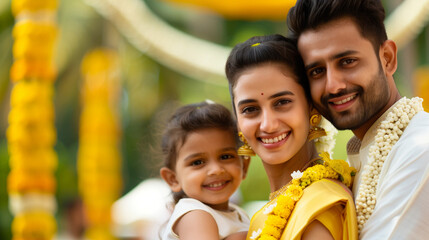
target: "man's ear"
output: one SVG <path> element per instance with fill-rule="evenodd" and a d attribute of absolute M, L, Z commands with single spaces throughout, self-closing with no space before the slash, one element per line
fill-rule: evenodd
<path fill-rule="evenodd" d="M 397 69 L 397 48 L 395 42 L 391 40 L 387 40 L 381 45 L 380 50 L 380 59 L 381 63 L 386 75 L 389 76 L 393 76 Z"/>
<path fill-rule="evenodd" d="M 248 169 L 250 164 L 251 158 L 249 157 L 243 157 L 240 156 L 241 159 L 242 157 L 243 164 L 243 177 L 241 178 L 245 179 L 247 175 Z"/>
<path fill-rule="evenodd" d="M 177 181 L 176 173 L 172 170 L 166 167 L 162 167 L 160 170 L 160 174 L 164 181 L 169 185 L 170 189 L 174 192 L 179 192 L 181 191 L 181 187 L 178 180 Z"/>

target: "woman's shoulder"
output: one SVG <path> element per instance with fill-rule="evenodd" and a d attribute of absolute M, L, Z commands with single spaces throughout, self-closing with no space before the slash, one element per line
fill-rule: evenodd
<path fill-rule="evenodd" d="M 337 180 L 331 179 L 322 179 L 313 183 L 305 189 L 304 190 L 304 195 L 301 197 L 305 198 L 310 197 L 310 198 L 315 197 L 322 196 L 326 197 L 326 194 L 330 194 L 332 198 L 339 198 L 337 197 L 346 198 L 353 198 L 353 195 L 350 189 L 341 182 Z"/>

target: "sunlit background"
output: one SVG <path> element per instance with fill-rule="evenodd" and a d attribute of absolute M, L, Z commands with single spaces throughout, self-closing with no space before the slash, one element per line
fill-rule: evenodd
<path fill-rule="evenodd" d="M 158 177 L 161 161 L 159 157 L 158 142 L 164 121 L 178 106 L 210 99 L 231 108 L 229 93 L 223 70 L 227 55 L 234 45 L 252 36 L 278 33 L 287 35 L 286 18 L 287 11 L 296 2 L 291 0 L 164 0 L 48 0 L 1 0 L 0 6 L 0 239 L 9 239 L 20 234 L 26 239 L 37 231 L 28 226 L 38 216 L 53 216 L 54 222 L 45 221 L 51 232 L 43 232 L 48 236 L 54 235 L 58 239 L 71 239 L 81 227 L 69 225 L 74 219 L 88 227 L 85 234 L 88 239 L 143 238 L 143 230 L 150 219 L 139 219 L 138 215 L 124 223 L 118 223 L 113 234 L 104 233 L 103 227 L 110 222 L 110 214 L 102 215 L 118 199 L 146 180 Z M 386 24 L 389 37 L 397 42 L 399 49 L 399 64 L 395 79 L 402 95 L 423 97 L 425 109 L 429 110 L 429 31 L 427 24 L 429 13 L 429 0 L 391 0 L 383 1 L 387 14 Z M 248 177 L 243 183 L 237 201 L 244 206 L 258 200 L 266 200 L 269 191 L 267 179 L 259 159 L 253 157 Z M 40 106 L 31 102 L 35 107 L 29 115 L 52 121 L 53 135 L 41 131 L 29 136 L 27 130 L 16 130 L 15 124 L 31 120 L 12 117 L 14 93 L 23 101 L 38 101 L 48 104 Z M 57 27 L 49 41 L 22 40 L 14 28 L 23 19 L 41 21 L 47 13 L 47 19 Z M 56 153 L 48 167 L 42 164 L 49 164 L 29 154 L 18 153 L 21 163 L 14 165 L 10 162 L 16 145 L 23 139 L 34 152 L 33 145 L 52 136 L 52 144 L 45 147 Z M 34 58 L 40 51 L 52 64 L 52 73 L 46 69 L 36 76 L 31 75 L 31 67 L 18 65 L 19 61 Z M 352 135 L 350 131 L 339 132 L 333 158 L 346 159 L 345 144 Z M 157 200 L 156 193 L 146 193 L 138 200 L 139 206 L 129 206 L 131 212 L 150 212 L 152 199 Z M 39 200 L 51 196 L 55 196 L 56 203 L 45 207 Z M 49 173 L 46 182 L 34 183 L 41 180 L 35 172 Z M 38 8 L 37 2 L 52 2 L 49 9 Z M 54 117 L 46 117 L 46 108 L 53 104 Z M 80 216 L 81 200 L 86 207 L 85 217 Z M 28 15 L 22 14 L 27 4 L 33 13 Z M 12 5 L 21 7 L 21 11 L 12 12 Z M 50 82 L 49 86 L 38 86 L 39 82 Z M 30 216 L 35 211 L 40 215 Z"/>

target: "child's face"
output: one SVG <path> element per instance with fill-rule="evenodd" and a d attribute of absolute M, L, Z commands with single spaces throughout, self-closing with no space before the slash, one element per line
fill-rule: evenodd
<path fill-rule="evenodd" d="M 236 143 L 233 134 L 229 131 L 217 129 L 203 129 L 189 134 L 183 146 L 179 149 L 178 154 L 175 173 L 178 185 L 173 191 L 178 191 L 183 190 L 188 197 L 196 199 L 210 206 L 215 209 L 224 210 L 228 209 L 228 201 L 231 195 L 236 191 L 245 175 L 247 168 L 247 163 L 245 163 L 237 156 Z"/>

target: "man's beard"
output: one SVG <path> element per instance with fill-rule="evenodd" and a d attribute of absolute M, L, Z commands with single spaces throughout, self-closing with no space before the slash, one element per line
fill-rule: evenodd
<path fill-rule="evenodd" d="M 369 85 L 367 85 L 365 90 L 360 86 L 356 86 L 350 89 L 345 89 L 338 93 L 324 96 L 321 99 L 322 105 L 315 104 L 315 105 L 319 112 L 333 124 L 337 129 L 342 130 L 348 129 L 352 130 L 357 129 L 363 125 L 383 108 L 388 103 L 390 94 L 387 79 L 380 65 L 378 73 L 377 73 L 372 76 Z M 352 109 L 340 112 L 336 112 L 330 109 L 329 106 L 328 100 L 334 97 L 342 96 L 351 93 L 357 93 L 357 102 L 353 104 L 359 104 L 359 106 L 354 106 Z"/>

